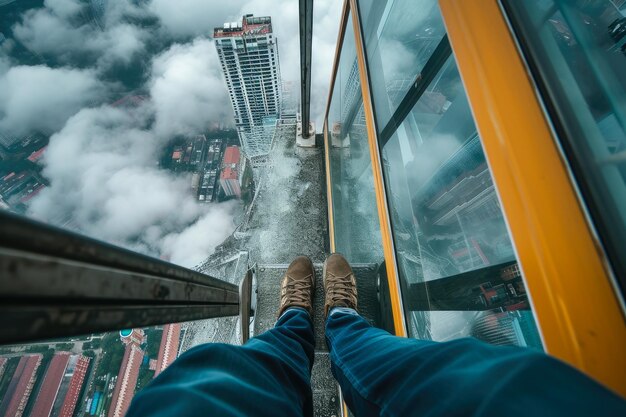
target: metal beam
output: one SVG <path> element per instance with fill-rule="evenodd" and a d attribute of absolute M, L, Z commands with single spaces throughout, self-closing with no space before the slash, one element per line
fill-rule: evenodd
<path fill-rule="evenodd" d="M 301 88 L 301 106 L 302 138 L 309 138 L 310 106 L 311 78 L 312 42 L 313 20 L 313 0 L 300 0 L 299 7 L 300 45 Z"/>
<path fill-rule="evenodd" d="M 236 285 L 150 257 L 142 255 L 21 217 L 6 213 L 0 213 L 0 318 L 0 343 L 13 343 L 107 331 L 216 317 L 237 315 L 239 310 L 239 293 Z"/>
<path fill-rule="evenodd" d="M 81 304 L 71 305 L 47 304 L 35 299 L 31 305 L 21 304 L 17 305 L 3 299 L 0 313 L 3 318 L 0 328 L 0 344 L 9 344 L 24 343 L 92 334 L 118 330 L 184 322 L 217 317 L 234 316 L 238 315 L 238 305 L 133 305 L 129 304 L 121 305 Z"/>
<path fill-rule="evenodd" d="M 416 78 L 387 124 L 379 135 L 379 140 L 381 149 L 388 142 L 409 113 L 410 113 L 414 106 L 432 82 L 452 54 L 452 50 L 447 35 L 444 35 L 440 42 L 420 73 Z"/>
<path fill-rule="evenodd" d="M 84 262 L 94 265 L 117 268 L 132 272 L 157 275 L 157 276 L 204 284 L 211 283 L 217 287 L 230 289 L 236 291 L 236 286 L 211 277 L 207 275 L 154 258 L 147 256 L 55 227 L 0 210 L 0 248 L 7 248 L 72 260 Z"/>

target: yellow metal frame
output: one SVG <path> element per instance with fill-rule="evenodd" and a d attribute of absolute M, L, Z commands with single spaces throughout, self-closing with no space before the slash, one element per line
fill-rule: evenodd
<path fill-rule="evenodd" d="M 468 96 L 485 151 L 504 210 L 545 345 L 548 352 L 580 369 L 626 397 L 626 323 L 602 256 L 577 195 L 576 190 L 555 140 L 535 88 L 497 0 L 439 0 L 450 40 Z"/>
<path fill-rule="evenodd" d="M 324 136 L 325 158 L 326 176 L 327 198 L 327 210 L 328 218 L 329 236 L 330 250 L 332 254 L 336 251 L 335 244 L 334 215 L 334 211 L 332 201 L 332 188 L 330 168 L 330 159 L 328 135 L 328 131 L 327 120 L 324 120 Z"/>
<path fill-rule="evenodd" d="M 387 269 L 387 275 L 395 334 L 403 337 L 407 336 L 406 322 L 402 305 L 400 285 L 394 246 L 392 238 L 391 226 L 382 171 L 381 154 L 378 144 L 374 115 L 367 68 L 357 0 L 350 0 L 350 5 L 353 12 L 352 19 L 355 36 L 356 53 L 357 57 L 363 100 L 373 176 L 383 248 L 383 252 Z"/>

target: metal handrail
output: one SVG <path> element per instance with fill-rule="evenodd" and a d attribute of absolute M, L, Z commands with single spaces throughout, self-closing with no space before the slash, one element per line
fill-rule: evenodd
<path fill-rule="evenodd" d="M 70 336 L 112 330 L 235 315 L 239 313 L 239 288 L 234 284 L 185 268 L 6 212 L 0 212 L 0 340 L 2 344 Z"/>

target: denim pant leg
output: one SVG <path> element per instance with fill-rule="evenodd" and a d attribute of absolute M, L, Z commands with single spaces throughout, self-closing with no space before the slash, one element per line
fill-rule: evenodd
<path fill-rule="evenodd" d="M 542 353 L 523 348 L 491 346 L 473 339 L 463 339 L 442 343 L 396 337 L 382 330 L 374 328 L 353 310 L 337 308 L 333 310 L 326 324 L 326 336 L 330 351 L 333 373 L 341 386 L 346 402 L 356 416 L 472 416 L 480 417 L 521 416 L 626 416 L 626 401 L 571 367 Z"/>
<path fill-rule="evenodd" d="M 313 327 L 309 315 L 305 310 L 294 308 L 286 311 L 279 319 L 274 328 L 250 340 L 243 346 L 207 343 L 190 350 L 180 357 L 134 398 L 126 417 L 156 417 L 247 416 L 313 416 L 310 374 L 314 356 L 314 340 Z"/>

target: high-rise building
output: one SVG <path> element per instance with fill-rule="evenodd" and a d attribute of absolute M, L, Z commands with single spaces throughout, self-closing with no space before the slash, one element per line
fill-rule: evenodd
<path fill-rule="evenodd" d="M 235 120 L 244 152 L 248 158 L 268 153 L 271 145 L 272 135 L 260 134 L 269 124 L 274 126 L 281 113 L 281 82 L 277 41 L 273 34 L 271 17 L 255 17 L 250 14 L 244 16 L 241 22 L 226 23 L 221 27 L 214 29 L 215 43 L 228 89 L 234 112 Z"/>

